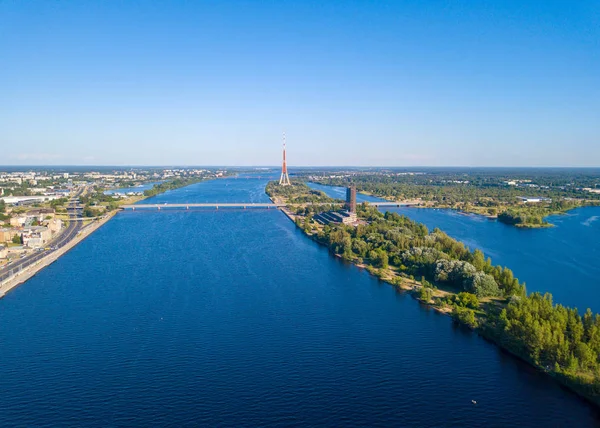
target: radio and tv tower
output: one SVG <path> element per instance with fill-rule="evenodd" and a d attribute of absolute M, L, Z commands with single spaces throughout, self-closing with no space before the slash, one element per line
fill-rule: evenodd
<path fill-rule="evenodd" d="M 291 185 L 290 180 L 288 174 L 286 160 L 286 147 L 285 132 L 283 135 L 283 160 L 281 176 L 279 182 L 280 185 L 285 186 Z"/>

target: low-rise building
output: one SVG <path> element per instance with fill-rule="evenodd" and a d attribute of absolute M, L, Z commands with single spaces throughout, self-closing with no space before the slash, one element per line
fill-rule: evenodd
<path fill-rule="evenodd" d="M 51 233 L 50 229 L 44 226 L 33 226 L 24 229 L 22 235 L 22 241 L 24 245 L 30 248 L 38 248 L 44 246 L 51 238 Z"/>
<path fill-rule="evenodd" d="M 55 210 L 51 208 L 37 208 L 39 209 L 34 209 L 27 211 L 26 215 L 28 219 L 35 220 L 41 222 L 47 218 L 48 217 L 54 217 L 55 213 Z"/>
<path fill-rule="evenodd" d="M 344 210 L 338 211 L 328 211 L 318 214 L 313 217 L 315 221 L 319 223 L 324 225 L 332 223 L 338 223 L 352 225 L 356 224 L 357 220 L 357 214 L 355 213 Z"/>
<path fill-rule="evenodd" d="M 10 225 L 14 227 L 22 227 L 36 221 L 40 223 L 45 220 L 49 217 L 54 217 L 55 212 L 54 209 L 46 208 L 42 208 L 38 209 L 29 210 L 28 212 L 11 217 L 10 221 Z"/>
<path fill-rule="evenodd" d="M 524 203 L 534 203 L 547 202 L 551 202 L 551 200 L 550 198 L 540 197 L 519 197 L 519 200 Z"/>
<path fill-rule="evenodd" d="M 600 189 L 594 188 L 584 188 L 581 190 L 586 191 L 592 193 L 600 194 Z"/>
<path fill-rule="evenodd" d="M 0 259 L 4 259 L 7 258 L 8 254 L 8 250 L 6 246 L 0 245 Z"/>
<path fill-rule="evenodd" d="M 26 223 L 27 219 L 26 215 L 21 214 L 16 216 L 11 217 L 9 222 L 11 226 L 16 227 L 21 227 Z"/>
<path fill-rule="evenodd" d="M 0 243 L 8 243 L 12 242 L 13 238 L 16 236 L 20 236 L 21 232 L 19 229 L 13 228 L 0 228 Z"/>
<path fill-rule="evenodd" d="M 61 197 L 57 195 L 45 195 L 41 196 L 2 196 L 0 199 L 4 200 L 5 204 L 26 205 L 30 205 L 32 204 L 45 202 L 57 199 Z"/>

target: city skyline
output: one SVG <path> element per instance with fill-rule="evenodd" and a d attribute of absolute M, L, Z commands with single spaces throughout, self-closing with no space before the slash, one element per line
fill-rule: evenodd
<path fill-rule="evenodd" d="M 2 165 L 104 165 L 125 166 L 178 165 L 279 166 L 282 131 L 287 131 L 289 166 L 361 166 L 408 167 L 431 166 L 531 166 L 600 167 L 600 60 L 598 48 L 600 14 L 592 2 L 504 2 L 500 5 L 460 3 L 450 5 L 413 2 L 378 4 L 362 2 L 345 3 L 259 4 L 243 2 L 156 5 L 148 2 L 53 4 L 32 1 L 0 3 L 0 56 L 4 59 L 0 74 L 0 142 L 3 148 Z"/>

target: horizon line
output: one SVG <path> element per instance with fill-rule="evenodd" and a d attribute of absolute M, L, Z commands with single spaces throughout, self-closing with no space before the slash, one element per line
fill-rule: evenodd
<path fill-rule="evenodd" d="M 95 167 L 134 168 L 166 168 L 170 167 L 185 168 L 258 168 L 281 169 L 281 165 L 237 165 L 215 164 L 143 164 L 6 164 L 0 166 L 0 168 L 16 168 L 20 167 L 25 168 L 43 168 L 76 167 L 94 168 Z M 493 169 L 508 168 L 539 169 L 550 168 L 593 169 L 600 169 L 600 165 L 596 166 L 547 165 L 519 165 L 502 165 L 498 166 L 488 165 L 437 165 L 395 166 L 387 165 L 383 166 L 371 165 L 300 165 L 290 167 L 301 169 L 330 168 L 358 168 L 381 169 L 396 169 L 441 168 L 461 168 L 465 169 L 480 168 L 488 168 Z"/>

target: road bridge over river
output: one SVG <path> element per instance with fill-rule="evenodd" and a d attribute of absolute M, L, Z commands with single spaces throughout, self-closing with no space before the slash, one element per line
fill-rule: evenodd
<path fill-rule="evenodd" d="M 213 208 L 217 209 L 224 208 L 241 208 L 246 209 L 250 208 L 275 209 L 291 206 L 324 205 L 329 203 L 307 203 L 297 204 L 275 203 L 227 202 L 221 203 L 216 202 L 212 203 L 175 203 L 153 204 L 134 204 L 122 205 L 121 208 L 126 210 L 151 209 L 157 210 L 166 209 L 185 209 L 187 210 L 195 208 Z M 373 202 L 364 202 L 368 205 L 379 207 L 400 207 L 415 206 L 419 203 L 413 202 L 399 202 L 383 201 L 379 202 L 375 201 Z M 342 202 L 335 202 L 332 204 L 340 205 L 345 204 Z"/>

